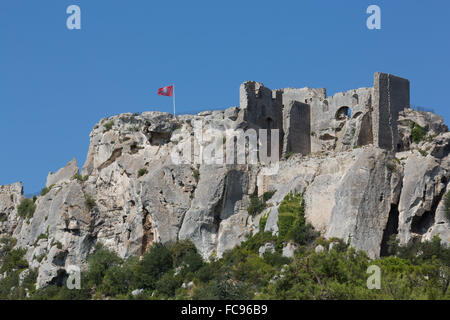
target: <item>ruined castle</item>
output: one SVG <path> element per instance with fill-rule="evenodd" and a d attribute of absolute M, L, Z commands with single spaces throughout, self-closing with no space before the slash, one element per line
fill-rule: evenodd
<path fill-rule="evenodd" d="M 288 88 L 273 90 L 265 87 L 262 83 L 251 81 L 243 83 L 240 87 L 240 106 L 243 111 L 243 118 L 251 127 L 266 129 L 280 129 L 280 143 L 282 154 L 293 153 L 307 154 L 329 150 L 343 151 L 364 145 L 373 144 L 383 149 L 397 151 L 401 149 L 398 136 L 397 121 L 399 112 L 410 106 L 410 86 L 408 80 L 388 74 L 376 72 L 374 76 L 374 86 L 370 88 L 361 88 L 338 93 L 330 97 L 326 96 L 326 89 L 299 88 L 301 89 Z"/>

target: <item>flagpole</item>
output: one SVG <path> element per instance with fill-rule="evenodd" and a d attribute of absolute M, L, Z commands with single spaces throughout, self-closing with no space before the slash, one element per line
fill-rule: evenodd
<path fill-rule="evenodd" d="M 174 117 L 176 117 L 175 101 L 175 85 L 173 85 L 173 105 L 174 113 Z"/>

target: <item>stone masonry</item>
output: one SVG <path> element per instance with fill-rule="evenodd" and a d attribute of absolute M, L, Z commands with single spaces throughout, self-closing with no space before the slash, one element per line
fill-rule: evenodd
<path fill-rule="evenodd" d="M 283 154 L 294 153 L 306 154 L 330 150 L 343 151 L 369 144 L 388 150 L 398 151 L 398 137 L 397 122 L 399 112 L 409 107 L 409 81 L 389 74 L 381 73 L 374 73 L 374 88 L 361 88 L 338 93 L 330 97 L 326 97 L 326 89 L 302 88 L 298 89 L 290 88 L 271 90 L 259 82 L 249 81 L 242 84 L 240 88 L 240 108 L 244 111 L 243 120 L 247 121 L 248 125 L 256 129 L 280 129 L 280 146 Z"/>

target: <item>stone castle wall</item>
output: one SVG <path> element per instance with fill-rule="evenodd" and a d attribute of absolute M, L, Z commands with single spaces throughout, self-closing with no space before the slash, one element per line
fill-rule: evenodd
<path fill-rule="evenodd" d="M 290 88 L 271 90 L 259 82 L 249 81 L 242 84 L 240 88 L 240 106 L 244 113 L 244 118 L 251 127 L 267 129 L 280 129 L 280 144 L 283 154 L 291 152 L 305 154 L 330 150 L 344 151 L 352 148 L 370 144 L 374 144 L 382 149 L 398 150 L 397 118 L 400 111 L 409 107 L 409 81 L 395 76 L 383 73 L 374 73 L 374 88 L 361 88 L 338 93 L 330 97 L 326 97 L 326 89 L 302 88 L 298 89 Z"/>

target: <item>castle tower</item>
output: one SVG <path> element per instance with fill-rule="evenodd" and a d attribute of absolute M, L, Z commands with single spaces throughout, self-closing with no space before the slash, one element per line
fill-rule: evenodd
<path fill-rule="evenodd" d="M 374 102 L 372 122 L 373 130 L 373 143 L 383 149 L 394 150 L 394 151 L 398 149 L 398 131 L 397 127 L 398 113 L 404 109 L 410 107 L 410 85 L 409 80 L 388 74 L 376 72 L 374 76 Z"/>

